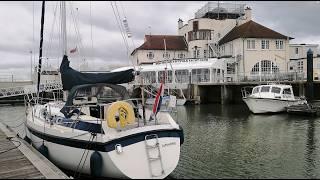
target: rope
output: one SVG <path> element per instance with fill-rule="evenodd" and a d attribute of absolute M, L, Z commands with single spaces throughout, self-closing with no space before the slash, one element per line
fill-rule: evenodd
<path fill-rule="evenodd" d="M 114 8 L 112 2 L 109 3 L 111 4 L 113 11 L 114 15 L 116 19 L 116 22 L 120 31 L 121 35 L 125 45 L 127 52 L 128 55 L 128 44 L 124 35 L 122 31 L 121 26 L 119 23 L 119 21 Z"/>
<path fill-rule="evenodd" d="M 81 172 L 83 170 L 85 162 L 86 162 L 89 152 L 89 150 L 87 150 L 87 153 L 85 159 L 81 168 L 81 171 L 79 173 L 78 178 L 80 178 Z M 93 141 L 94 139 L 95 136 L 96 138 L 96 134 L 95 133 L 91 133 L 93 137 L 92 141 L 88 143 L 90 144 L 89 145 L 88 149 L 90 149 Z"/>
<path fill-rule="evenodd" d="M 82 59 L 84 60 L 86 59 L 85 55 L 81 53 L 84 46 L 83 47 L 82 38 L 79 30 L 77 18 L 78 20 L 79 18 L 75 16 L 77 16 L 79 15 L 74 12 L 72 2 L 70 2 L 70 6 L 71 16 L 74 23 L 74 28 L 76 35 L 79 45 L 79 49 L 77 51 L 79 52 L 79 56 L 84 58 Z M 77 9 L 78 11 L 78 8 Z"/>
<path fill-rule="evenodd" d="M 91 143 L 93 142 L 95 136 L 92 132 L 91 135 L 89 139 L 89 142 L 86 147 L 81 157 L 80 161 L 74 174 L 74 176 L 75 178 L 77 171 L 78 173 L 79 167 L 86 152 L 87 152 L 88 155 L 89 149 L 91 147 Z M 81 170 L 82 170 L 83 167 L 86 161 L 87 155 L 86 156 L 86 157 L 83 163 Z M 78 177 L 80 177 L 81 172 L 79 171 Z"/>
<path fill-rule="evenodd" d="M 11 139 L 16 137 L 8 137 L 5 139 L 7 139 L 12 142 L 18 142 L 19 144 L 19 145 L 7 150 L 0 152 L 0 154 L 3 154 L 10 151 L 18 148 L 21 144 L 21 143 L 22 142 L 13 140 Z"/>
<path fill-rule="evenodd" d="M 54 9 L 54 17 L 50 33 L 49 42 L 45 52 L 46 52 L 46 55 L 44 56 L 48 57 L 49 50 L 48 52 L 48 50 L 52 49 L 52 46 L 53 42 L 52 44 L 53 38 L 53 32 L 56 21 L 57 4 L 56 2 L 56 5 Z"/>

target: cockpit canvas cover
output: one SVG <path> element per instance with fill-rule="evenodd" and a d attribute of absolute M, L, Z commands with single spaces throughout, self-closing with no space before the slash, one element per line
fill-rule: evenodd
<path fill-rule="evenodd" d="M 60 66 L 60 70 L 63 87 L 63 90 L 69 90 L 73 87 L 78 85 L 89 84 L 103 83 L 116 84 L 128 83 L 134 80 L 134 76 L 133 69 L 131 69 L 119 72 L 101 73 L 84 73 L 77 71 L 73 69 L 69 66 L 70 61 L 68 60 L 68 56 L 64 55 L 63 59 Z"/>

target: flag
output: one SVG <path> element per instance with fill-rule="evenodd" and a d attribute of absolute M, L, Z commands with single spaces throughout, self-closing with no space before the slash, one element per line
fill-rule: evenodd
<path fill-rule="evenodd" d="M 153 111 L 152 111 L 155 116 L 159 111 L 161 106 L 163 94 L 164 89 L 163 91 L 163 82 L 162 82 L 156 96 L 153 108 Z"/>
<path fill-rule="evenodd" d="M 75 53 L 77 51 L 77 47 L 75 48 L 70 50 L 70 53 Z"/>

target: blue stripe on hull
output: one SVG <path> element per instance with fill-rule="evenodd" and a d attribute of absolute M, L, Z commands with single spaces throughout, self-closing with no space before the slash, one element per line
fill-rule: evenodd
<path fill-rule="evenodd" d="M 148 135 L 153 134 L 157 134 L 159 138 L 166 137 L 179 137 L 180 139 L 180 144 L 182 144 L 184 140 L 183 130 L 181 129 L 165 130 L 156 130 L 139 133 L 123 137 L 107 142 L 101 143 L 103 142 L 91 142 L 91 144 L 88 148 L 88 141 L 81 140 L 61 137 L 51 135 L 40 132 L 28 126 L 27 127 L 28 129 L 31 134 L 36 136 L 41 139 L 45 140 L 52 143 L 78 148 L 84 149 L 95 150 L 103 152 L 109 152 L 114 150 L 116 144 L 121 144 L 122 147 L 128 146 L 145 140 L 145 136 Z"/>

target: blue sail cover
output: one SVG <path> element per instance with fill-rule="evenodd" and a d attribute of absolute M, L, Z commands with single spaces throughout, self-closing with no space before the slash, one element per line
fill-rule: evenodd
<path fill-rule="evenodd" d="M 134 80 L 134 70 L 132 69 L 127 70 L 119 72 L 101 73 L 82 73 L 73 69 L 69 66 L 70 61 L 68 60 L 68 56 L 64 55 L 63 59 L 60 66 L 60 70 L 63 87 L 63 90 L 71 90 L 74 86 L 86 84 L 106 83 L 113 84 L 119 84 L 126 83 L 130 82 Z"/>

